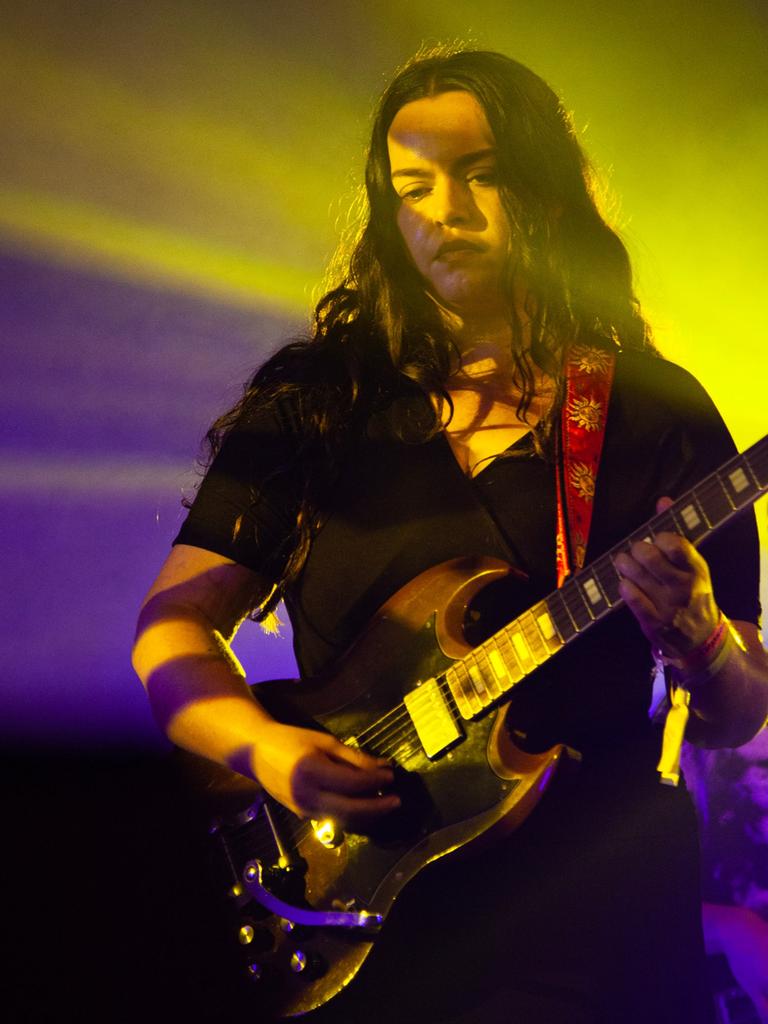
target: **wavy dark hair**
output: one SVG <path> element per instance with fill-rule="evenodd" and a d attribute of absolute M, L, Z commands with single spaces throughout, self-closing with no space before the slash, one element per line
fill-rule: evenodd
<path fill-rule="evenodd" d="M 316 305 L 311 335 L 284 346 L 257 371 L 240 402 L 213 425 L 207 436 L 211 458 L 238 423 L 271 405 L 288 408 L 297 439 L 295 460 L 284 470 L 299 474 L 305 485 L 296 510 L 296 523 L 270 596 L 260 595 L 255 618 L 265 618 L 302 570 L 323 505 L 323 493 L 340 462 L 347 441 L 364 430 L 372 412 L 390 404 L 389 429 L 403 441 L 424 441 L 435 435 L 448 422 L 452 409 L 445 383 L 460 363 L 448 322 L 411 261 L 395 219 L 399 201 L 391 182 L 386 135 L 397 112 L 411 101 L 457 89 L 471 93 L 483 108 L 496 143 L 499 187 L 511 234 L 507 283 L 511 293 L 513 278 L 525 281 L 528 292 L 525 314 L 531 325 L 530 348 L 523 350 L 519 313 L 510 301 L 514 378 L 521 395 L 517 413 L 524 421 L 533 396 L 535 366 L 551 374 L 561 395 L 563 348 L 577 340 L 610 347 L 654 350 L 649 330 L 634 293 L 629 257 L 623 243 L 599 212 L 594 175 L 566 110 L 552 89 L 526 66 L 496 52 L 440 47 L 420 52 L 397 73 L 376 108 L 365 173 L 366 213 L 357 236 L 335 261 L 336 281 Z M 541 455 L 549 452 L 559 409 L 558 402 L 534 428 L 534 443 Z M 403 387 L 424 397 L 415 416 L 413 403 L 391 403 Z"/>

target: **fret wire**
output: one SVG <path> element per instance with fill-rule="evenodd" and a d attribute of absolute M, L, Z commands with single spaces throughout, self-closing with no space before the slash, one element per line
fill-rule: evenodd
<path fill-rule="evenodd" d="M 729 499 L 734 503 L 734 507 L 741 509 L 751 504 L 752 497 L 758 489 L 756 484 L 745 471 L 744 464 L 739 464 L 731 473 L 723 474 L 725 478 L 723 483 L 728 493 Z M 739 486 L 730 478 L 737 475 Z"/>
<path fill-rule="evenodd" d="M 546 601 L 543 600 L 534 605 L 530 611 L 533 616 L 542 638 L 547 655 L 555 652 L 550 652 L 551 645 L 555 643 L 557 650 L 564 643 Z M 546 637 L 540 624 L 540 619 L 545 615 L 551 624 L 554 634 L 550 639 Z"/>
<path fill-rule="evenodd" d="M 745 454 L 745 461 L 761 487 L 768 486 L 768 444 L 763 444 L 754 451 Z"/>
<path fill-rule="evenodd" d="M 576 576 L 574 579 L 574 584 L 576 587 L 583 604 L 585 610 L 590 620 L 594 619 L 593 607 L 585 590 L 580 579 L 586 579 L 586 576 Z"/>
<path fill-rule="evenodd" d="M 590 610 L 595 619 L 602 605 L 610 608 L 611 604 L 603 588 L 602 582 L 592 566 L 591 566 L 582 574 L 585 583 L 582 588 L 586 594 L 586 583 L 591 580 L 598 591 L 599 595 L 598 600 L 594 602 L 589 597 L 589 593 L 587 596 L 590 602 Z"/>
<path fill-rule="evenodd" d="M 719 473 L 715 475 L 713 482 L 716 481 L 725 497 L 730 510 L 735 510 L 736 508 L 731 498 L 731 496 L 727 486 Z M 718 525 L 723 520 L 721 519 L 718 523 L 712 525 Z"/>
<path fill-rule="evenodd" d="M 581 572 L 577 578 L 582 591 L 586 595 L 590 608 L 595 606 L 591 600 L 586 589 L 586 584 L 591 580 L 596 584 L 602 596 L 602 599 L 605 600 L 605 596 L 603 590 L 603 582 L 599 577 L 594 564 L 591 564 Z"/>
<path fill-rule="evenodd" d="M 565 643 L 564 637 L 559 632 L 558 626 L 553 617 L 546 601 L 542 600 L 533 609 L 537 623 L 544 637 L 544 642 L 547 649 L 551 654 L 560 649 Z M 545 633 L 542 624 L 543 620 L 547 622 L 547 630 L 549 637 Z"/>
<path fill-rule="evenodd" d="M 709 530 L 707 518 L 702 508 L 696 492 L 694 491 L 687 500 L 685 498 L 680 500 L 669 510 L 673 514 L 679 533 L 696 543 L 703 538 Z M 687 522 L 684 513 L 687 509 L 692 509 L 698 522 L 691 524 Z"/>
<path fill-rule="evenodd" d="M 718 479 L 707 479 L 695 490 L 695 498 L 707 524 L 711 528 L 713 522 L 718 522 L 721 516 L 717 509 L 730 508 L 727 497 Z"/>
<path fill-rule="evenodd" d="M 557 626 L 558 631 L 564 640 L 568 640 L 577 634 L 578 630 L 574 623 L 569 611 L 560 591 L 558 590 L 548 596 L 545 603 L 549 609 Z M 568 627 L 569 636 L 565 637 L 565 627 Z M 564 613 L 564 619 L 560 613 Z"/>
<path fill-rule="evenodd" d="M 574 607 L 580 607 L 583 602 L 581 595 L 576 586 L 572 577 L 559 589 L 559 593 L 568 612 L 574 618 L 571 612 Z M 576 624 L 575 618 L 573 623 Z"/>
<path fill-rule="evenodd" d="M 585 598 L 580 589 L 575 577 L 568 580 L 560 589 L 566 607 L 579 632 L 591 621 L 592 617 Z"/>
<path fill-rule="evenodd" d="M 546 656 L 547 652 L 547 647 L 534 615 L 532 614 L 532 610 L 527 610 L 519 619 L 522 629 L 523 635 L 527 642 L 535 661 L 539 660 L 536 655 L 539 654 Z M 530 624 L 528 631 L 525 629 L 525 622 Z M 529 641 L 529 634 L 531 638 Z"/>
<path fill-rule="evenodd" d="M 539 618 L 543 609 L 543 603 L 539 602 L 529 610 L 529 614 L 535 628 L 537 637 L 540 638 L 541 645 L 545 655 L 548 654 L 549 642 L 546 637 L 540 624 Z"/>
<path fill-rule="evenodd" d="M 486 673 L 480 663 L 480 647 L 474 649 L 463 659 L 468 662 L 472 661 L 472 666 L 479 674 L 485 689 L 484 692 L 478 692 L 473 674 L 468 668 L 468 673 L 473 690 L 477 698 L 484 707 L 493 699 L 488 681 L 486 677 Z"/>
<path fill-rule="evenodd" d="M 760 489 L 760 481 L 756 474 L 750 461 L 746 458 L 742 458 L 740 461 L 740 468 L 744 470 L 746 475 L 751 479 L 755 489 Z M 767 467 L 768 465 L 768 459 L 767 461 Z"/>
<path fill-rule="evenodd" d="M 474 679 L 470 671 L 470 665 L 479 672 L 479 667 L 477 664 L 477 655 L 473 649 L 462 660 L 464 665 L 471 692 L 474 699 L 478 701 L 480 706 L 477 710 L 481 712 L 485 705 L 485 699 L 482 694 L 477 692 Z"/>
<path fill-rule="evenodd" d="M 527 673 L 518 655 L 511 637 L 512 627 L 516 624 L 513 622 L 507 626 L 504 630 L 499 643 L 500 652 L 505 663 L 508 667 L 512 665 L 514 674 L 517 675 L 516 682 L 525 677 Z"/>
<path fill-rule="evenodd" d="M 697 489 L 697 496 L 708 527 L 711 529 L 717 526 L 731 510 L 732 506 L 719 480 L 708 479 L 702 486 Z"/>
<path fill-rule="evenodd" d="M 622 600 L 618 592 L 619 575 L 611 559 L 608 555 L 602 555 L 594 564 L 593 568 L 600 581 L 601 587 L 607 598 L 609 603 L 612 607 Z"/>
<path fill-rule="evenodd" d="M 492 700 L 502 695 L 504 691 L 490 663 L 488 655 L 483 644 L 473 652 L 476 656 L 479 664 L 481 657 L 485 663 L 481 667 L 478 663 L 478 667 L 484 678 L 488 692 Z"/>
<path fill-rule="evenodd" d="M 447 671 L 436 679 L 438 689 L 446 701 L 449 706 L 449 710 L 457 719 L 462 719 L 454 695 L 447 678 L 448 671 L 450 671 L 450 667 Z"/>
<path fill-rule="evenodd" d="M 453 663 L 447 671 L 446 675 L 452 674 L 455 684 L 455 692 L 457 696 L 457 706 L 461 707 L 460 701 L 462 701 L 467 705 L 470 715 L 475 713 L 472 701 L 467 693 L 461 673 L 463 672 L 466 677 L 466 670 L 462 659 Z M 461 717 L 464 718 L 464 714 L 460 712 Z"/>
<path fill-rule="evenodd" d="M 463 676 L 462 691 L 474 715 L 483 708 L 479 697 L 476 692 L 466 663 L 469 656 L 456 663 L 459 669 L 459 679 Z"/>
<path fill-rule="evenodd" d="M 509 630 L 511 648 L 513 649 L 523 672 L 527 674 L 536 667 L 536 660 L 531 652 L 519 621 L 520 620 L 516 620 L 511 624 L 513 629 Z M 515 642 L 516 638 L 521 641 L 521 645 Z"/>

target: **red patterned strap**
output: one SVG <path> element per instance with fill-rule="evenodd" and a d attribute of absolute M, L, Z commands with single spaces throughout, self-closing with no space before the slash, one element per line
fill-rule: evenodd
<path fill-rule="evenodd" d="M 561 586 L 567 577 L 583 567 L 591 522 L 598 469 L 605 432 L 609 399 L 615 368 L 615 353 L 585 344 L 576 344 L 569 349 L 566 361 L 566 392 L 561 415 L 560 454 L 557 463 L 557 526 L 556 543 L 557 565 L 557 586 Z"/>

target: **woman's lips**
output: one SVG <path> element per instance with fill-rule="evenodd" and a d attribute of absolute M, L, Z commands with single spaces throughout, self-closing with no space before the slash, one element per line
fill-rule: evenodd
<path fill-rule="evenodd" d="M 445 243 L 439 247 L 434 258 L 436 261 L 449 262 L 456 262 L 478 254 L 483 251 L 483 247 L 476 243 L 465 241 L 454 241 Z"/>

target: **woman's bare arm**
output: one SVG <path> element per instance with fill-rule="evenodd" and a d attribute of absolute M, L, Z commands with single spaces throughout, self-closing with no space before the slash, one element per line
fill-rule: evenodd
<path fill-rule="evenodd" d="M 133 666 L 145 686 L 157 721 L 175 744 L 253 778 L 292 811 L 309 817 L 330 816 L 344 824 L 360 824 L 397 806 L 396 797 L 375 795 L 392 782 L 392 772 L 385 762 L 343 744 L 326 734 L 275 721 L 251 694 L 242 669 L 231 650 L 230 642 L 264 582 L 253 572 L 217 554 L 184 544 L 173 548 L 142 605 L 133 652 Z"/>

